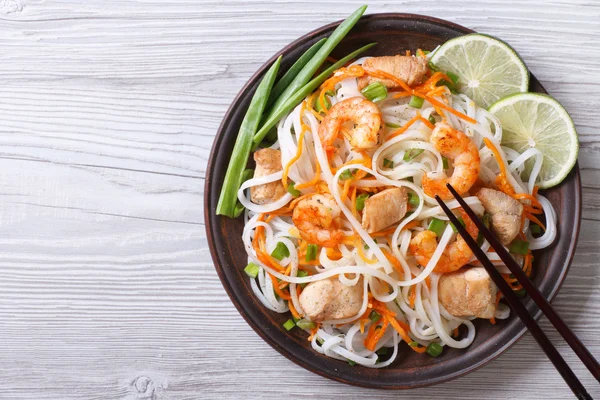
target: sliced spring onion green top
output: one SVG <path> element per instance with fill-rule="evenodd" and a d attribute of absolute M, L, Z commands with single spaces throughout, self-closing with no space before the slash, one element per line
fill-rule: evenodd
<path fill-rule="evenodd" d="M 424 149 L 416 148 L 411 148 L 405 152 L 403 159 L 405 161 L 410 161 L 419 155 L 424 152 Z"/>
<path fill-rule="evenodd" d="M 316 326 L 316 324 L 312 321 L 305 319 L 301 319 L 296 322 L 296 326 L 297 326 L 302 329 L 306 330 L 307 329 L 314 329 Z"/>
<path fill-rule="evenodd" d="M 412 192 L 409 192 L 408 195 L 408 204 L 413 207 L 418 207 L 420 203 L 420 199 L 418 195 Z"/>
<path fill-rule="evenodd" d="M 315 244 L 308 244 L 307 250 L 306 252 L 305 261 L 309 262 L 315 260 L 317 256 L 318 246 Z"/>
<path fill-rule="evenodd" d="M 448 169 L 449 167 L 449 162 L 447 158 L 443 156 L 442 157 L 443 165 L 443 169 Z"/>
<path fill-rule="evenodd" d="M 292 319 L 288 319 L 283 325 L 284 328 L 288 331 L 295 327 L 295 325 L 296 325 Z"/>
<path fill-rule="evenodd" d="M 397 129 L 401 127 L 402 126 L 394 123 L 388 122 L 386 122 L 385 125 L 386 127 L 394 129 Z"/>
<path fill-rule="evenodd" d="M 528 252 L 529 247 L 529 243 L 525 241 L 522 241 L 517 239 L 512 242 L 509 249 L 510 253 L 522 255 L 526 255 Z"/>
<path fill-rule="evenodd" d="M 451 222 L 450 221 L 450 225 L 453 231 L 453 232 L 457 233 L 458 231 L 457 227 Z M 466 225 L 462 217 L 459 217 L 457 218 L 460 224 L 464 227 L 466 226 Z"/>
<path fill-rule="evenodd" d="M 426 349 L 426 353 L 433 357 L 437 357 L 442 354 L 443 348 L 440 344 L 439 344 L 435 342 L 430 342 Z"/>
<path fill-rule="evenodd" d="M 445 229 L 446 225 L 447 224 L 443 221 L 434 217 L 431 221 L 428 227 L 428 230 L 433 231 L 439 237 L 441 237 Z"/>
<path fill-rule="evenodd" d="M 373 323 L 377 323 L 381 318 L 381 314 L 376 311 L 377 310 L 372 310 L 368 317 Z"/>
<path fill-rule="evenodd" d="M 344 180 L 351 179 L 353 176 L 353 171 L 350 169 L 345 169 L 340 175 L 340 180 Z"/>
<path fill-rule="evenodd" d="M 267 107 L 273 104 L 276 100 L 292 82 L 298 74 L 313 57 L 327 40 L 327 38 L 323 38 L 314 44 L 303 54 L 298 59 L 275 84 L 272 90 L 267 103 Z"/>
<path fill-rule="evenodd" d="M 410 97 L 409 106 L 414 108 L 421 109 L 424 103 L 424 99 L 420 97 L 414 95 Z"/>
<path fill-rule="evenodd" d="M 538 225 L 533 223 L 529 226 L 532 234 L 537 234 L 541 233 L 541 227 Z"/>
<path fill-rule="evenodd" d="M 377 81 L 370 84 L 361 90 L 361 92 L 369 101 L 376 102 L 386 99 L 388 93 L 387 88 L 383 84 Z"/>
<path fill-rule="evenodd" d="M 281 242 L 278 242 L 276 246 L 276 247 L 271 254 L 272 257 L 280 261 L 287 257 L 289 257 L 290 253 L 289 250 L 285 244 Z"/>
<path fill-rule="evenodd" d="M 298 270 L 297 274 L 295 275 L 298 277 L 304 277 L 308 276 L 308 273 L 306 271 L 302 270 Z M 308 284 L 306 283 L 302 283 L 298 285 L 303 288 Z M 308 259 L 307 261 L 309 261 Z"/>
<path fill-rule="evenodd" d="M 384 158 L 383 163 L 383 167 L 388 168 L 394 168 L 394 162 L 386 158 Z"/>
<path fill-rule="evenodd" d="M 435 125 L 437 121 L 436 120 L 434 116 L 432 115 L 430 115 L 428 119 L 431 124 Z"/>
<path fill-rule="evenodd" d="M 334 71 L 342 67 L 349 61 L 370 48 L 376 45 L 376 43 L 371 43 L 356 50 L 340 60 L 324 71 L 288 98 L 276 112 L 272 112 L 267 119 L 267 120 L 255 135 L 253 140 L 256 145 L 260 143 L 270 130 L 282 117 L 304 99 L 309 94 L 322 84 Z"/>
<path fill-rule="evenodd" d="M 287 187 L 287 192 L 291 194 L 295 198 L 300 196 L 301 194 L 301 192 L 299 190 L 295 189 L 295 184 L 294 182 L 290 182 Z"/>
<path fill-rule="evenodd" d="M 259 272 L 260 266 L 254 263 L 250 262 L 244 269 L 244 272 L 251 278 L 255 278 L 257 277 Z"/>
<path fill-rule="evenodd" d="M 240 127 L 225 176 L 216 211 L 217 215 L 224 215 L 230 217 L 235 217 L 237 200 L 237 193 L 242 183 L 243 176 L 243 172 L 246 167 L 252 146 L 252 139 L 255 134 L 262 116 L 268 98 L 281 62 L 281 57 L 279 57 L 266 73 L 253 96 L 247 111 Z"/>
<path fill-rule="evenodd" d="M 459 80 L 459 76 L 450 71 L 447 71 L 446 74 L 452 81 L 453 84 L 455 85 L 458 81 Z"/>
<path fill-rule="evenodd" d="M 356 210 L 358 211 L 362 211 L 364 208 L 365 204 L 365 200 L 369 198 L 369 194 L 360 194 L 360 195 L 356 197 L 355 204 Z"/>

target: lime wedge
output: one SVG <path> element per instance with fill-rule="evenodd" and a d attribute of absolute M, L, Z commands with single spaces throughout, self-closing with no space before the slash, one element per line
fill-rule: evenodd
<path fill-rule="evenodd" d="M 577 135 L 573 121 L 561 104 L 550 96 L 537 93 L 520 93 L 503 98 L 490 106 L 489 111 L 498 117 L 501 121 L 503 134 L 502 145 L 513 149 L 520 153 L 530 148 L 537 148 L 543 155 L 543 164 L 536 183 L 542 188 L 547 188 L 558 185 L 567 175 L 573 167 L 577 159 L 579 146 Z M 534 162 L 529 159 L 522 177 L 527 180 Z"/>
<path fill-rule="evenodd" d="M 431 62 L 443 72 L 451 72 L 458 75 L 459 79 L 455 86 L 456 90 L 467 95 L 480 106 L 485 108 L 502 98 L 511 94 L 522 92 L 527 92 L 529 85 L 529 76 L 528 71 L 524 63 L 513 48 L 501 40 L 483 34 L 468 34 L 448 41 L 438 48 L 431 58 Z"/>

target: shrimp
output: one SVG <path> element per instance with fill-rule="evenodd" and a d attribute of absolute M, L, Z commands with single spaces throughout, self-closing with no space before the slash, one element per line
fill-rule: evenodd
<path fill-rule="evenodd" d="M 455 271 L 466 265 L 471 258 L 473 254 L 468 245 L 462 237 L 458 235 L 456 241 L 447 246 L 442 254 L 433 271 L 437 273 L 446 273 Z M 436 232 L 425 230 L 416 235 L 411 241 L 409 247 L 410 252 L 415 255 L 420 265 L 425 266 L 428 264 L 434 252 L 438 245 Z M 465 223 L 465 228 L 472 238 L 476 238 L 478 234 L 478 230 L 475 224 L 461 207 L 459 210 Z"/>
<path fill-rule="evenodd" d="M 324 147 L 328 151 L 335 151 L 333 143 L 341 130 L 347 136 L 353 148 L 360 149 L 371 149 L 377 147 L 381 140 L 382 115 L 378 107 L 371 101 L 358 97 L 354 97 L 337 102 L 329 111 L 321 123 L 318 132 Z"/>
<path fill-rule="evenodd" d="M 340 229 L 341 221 L 341 210 L 335 201 L 334 197 L 329 194 L 315 194 L 299 201 L 293 211 L 292 221 L 297 228 L 302 238 L 309 242 L 328 248 L 334 247 L 342 241 L 344 237 L 343 231 Z"/>
<path fill-rule="evenodd" d="M 422 182 L 424 193 L 432 197 L 437 195 L 444 199 L 452 199 L 453 197 L 445 185 L 449 182 L 459 194 L 466 193 L 478 179 L 480 168 L 480 159 L 479 152 L 475 144 L 462 132 L 451 127 L 443 122 L 439 122 L 436 126 L 431 135 L 430 140 L 431 144 L 444 156 L 453 162 L 454 171 L 451 177 L 444 177 L 440 179 L 434 179 L 430 178 L 426 175 L 423 176 Z"/>

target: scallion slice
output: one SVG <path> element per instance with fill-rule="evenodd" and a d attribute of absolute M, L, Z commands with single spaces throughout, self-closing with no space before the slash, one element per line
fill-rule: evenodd
<path fill-rule="evenodd" d="M 448 169 L 449 167 L 449 162 L 447 158 L 443 156 L 442 155 L 443 169 Z"/>
<path fill-rule="evenodd" d="M 433 357 L 437 357 L 442 354 L 443 348 L 440 344 L 439 344 L 435 342 L 430 342 L 426 349 L 426 353 Z"/>
<path fill-rule="evenodd" d="M 431 124 L 435 125 L 437 121 L 436 120 L 434 116 L 432 115 L 430 115 L 428 119 Z"/>
<path fill-rule="evenodd" d="M 353 177 L 353 173 L 352 170 L 348 169 L 346 170 L 344 170 L 340 175 L 340 180 L 347 180 L 352 178 Z"/>
<path fill-rule="evenodd" d="M 448 71 L 447 73 L 446 71 L 446 75 L 451 79 L 453 84 L 455 85 L 458 82 L 459 78 L 460 77 L 452 72 Z"/>
<path fill-rule="evenodd" d="M 272 257 L 280 261 L 287 257 L 289 257 L 290 253 L 289 250 L 285 244 L 281 242 L 278 242 L 276 246 L 276 247 L 271 254 Z"/>
<path fill-rule="evenodd" d="M 292 319 L 288 319 L 283 325 L 284 328 L 288 331 L 289 331 L 296 326 L 296 325 Z"/>
<path fill-rule="evenodd" d="M 428 230 L 433 231 L 439 237 L 441 237 L 445 229 L 446 225 L 447 224 L 443 221 L 434 217 L 431 221 L 428 227 Z"/>
<path fill-rule="evenodd" d="M 296 198 L 300 196 L 301 194 L 301 192 L 299 190 L 295 189 L 295 184 L 294 182 L 290 182 L 287 187 L 287 192 L 291 194 L 292 196 Z"/>
<path fill-rule="evenodd" d="M 296 322 L 296 326 L 300 327 L 299 328 L 304 330 L 309 329 L 314 329 L 316 326 L 316 324 L 312 321 L 305 319 L 301 319 Z"/>
<path fill-rule="evenodd" d="M 411 107 L 419 109 L 422 108 L 422 107 L 424 103 L 424 99 L 420 97 L 413 95 L 411 97 L 408 105 Z"/>
<path fill-rule="evenodd" d="M 408 194 L 408 204 L 413 207 L 418 207 L 420 203 L 420 199 L 418 195 L 414 193 L 410 192 Z"/>
<path fill-rule="evenodd" d="M 411 148 L 405 152 L 403 159 L 405 161 L 410 161 L 419 155 L 424 152 L 424 149 L 415 148 Z"/>
<path fill-rule="evenodd" d="M 463 217 L 459 217 L 457 218 L 460 224 L 464 227 L 467 226 L 462 218 Z M 451 222 L 450 221 L 450 225 L 453 231 L 453 232 L 458 233 L 458 230 L 456 226 Z"/>
<path fill-rule="evenodd" d="M 394 123 L 388 122 L 386 122 L 385 125 L 386 127 L 394 129 L 397 129 L 401 127 L 402 126 Z"/>
<path fill-rule="evenodd" d="M 318 247 L 316 244 L 309 244 L 306 251 L 305 261 L 308 262 L 313 261 L 315 260 L 317 255 Z"/>
<path fill-rule="evenodd" d="M 377 310 L 372 310 L 368 317 L 373 323 L 377 323 L 381 318 L 381 314 L 376 311 Z"/>
<path fill-rule="evenodd" d="M 257 277 L 259 272 L 260 266 L 254 263 L 250 262 L 244 269 L 244 272 L 251 278 L 255 278 Z"/>
<path fill-rule="evenodd" d="M 366 87 L 361 90 L 361 92 L 369 101 L 376 102 L 383 100 L 387 97 L 388 92 L 386 87 L 378 81 L 377 81 L 370 84 Z"/>
<path fill-rule="evenodd" d="M 357 196 L 355 203 L 355 207 L 357 211 L 362 211 L 364 208 L 365 204 L 365 200 L 369 198 L 369 194 L 359 194 L 361 195 Z"/>
<path fill-rule="evenodd" d="M 308 274 L 307 272 L 303 270 L 299 270 L 296 275 L 298 277 L 304 277 L 308 276 Z M 303 283 L 299 284 L 300 287 L 303 288 L 308 284 L 306 283 Z"/>
<path fill-rule="evenodd" d="M 386 158 L 384 158 L 383 163 L 383 167 L 386 168 L 394 168 L 394 162 Z"/>
<path fill-rule="evenodd" d="M 518 240 L 514 240 L 511 245 L 509 249 L 510 253 L 516 254 L 525 255 L 528 253 L 529 245 L 529 243 L 525 241 Z"/>

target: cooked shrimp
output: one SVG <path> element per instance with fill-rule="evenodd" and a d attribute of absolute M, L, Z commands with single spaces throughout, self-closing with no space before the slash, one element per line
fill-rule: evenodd
<path fill-rule="evenodd" d="M 449 182 L 459 194 L 466 193 L 478 179 L 480 168 L 480 161 L 479 152 L 475 144 L 462 132 L 451 127 L 445 123 L 441 122 L 436 124 L 436 126 L 431 135 L 430 140 L 431 144 L 444 156 L 453 162 L 454 171 L 451 177 L 443 177 L 440 179 L 433 179 L 424 174 L 422 181 L 424 192 L 431 197 L 438 195 L 443 199 L 449 199 L 454 198 L 445 185 Z"/>
<path fill-rule="evenodd" d="M 471 250 L 465 241 L 462 236 L 458 235 L 456 241 L 448 245 L 445 249 L 435 267 L 433 272 L 440 273 L 446 273 L 455 271 L 466 265 L 473 254 Z M 416 235 L 411 241 L 409 247 L 410 252 L 415 255 L 420 265 L 425 266 L 428 264 L 434 252 L 438 245 L 436 232 L 425 230 Z M 478 234 L 478 230 L 476 226 L 462 209 L 460 210 L 467 232 L 475 239 Z"/>
<path fill-rule="evenodd" d="M 337 137 L 340 131 L 347 135 L 351 145 L 357 149 L 371 149 L 375 147 L 380 143 L 381 137 L 382 117 L 380 110 L 373 102 L 359 97 L 354 97 L 336 103 L 329 111 L 321 123 L 319 129 L 319 135 L 323 143 L 324 148 L 328 151 L 334 151 L 333 143 Z"/>
<path fill-rule="evenodd" d="M 340 228 L 341 210 L 335 201 L 334 197 L 329 194 L 316 194 L 299 201 L 293 212 L 292 221 L 297 228 L 302 238 L 311 243 L 317 244 L 324 247 L 334 247 L 343 240 L 344 235 Z"/>

